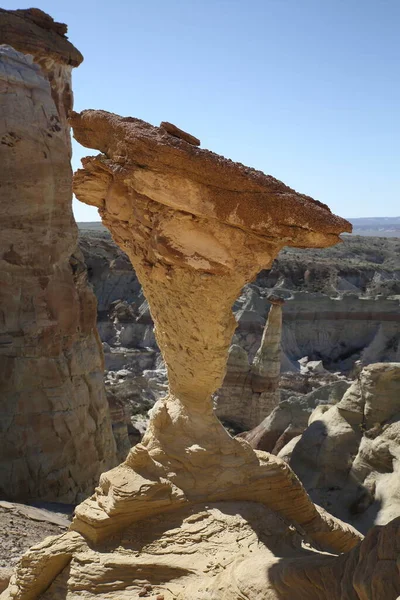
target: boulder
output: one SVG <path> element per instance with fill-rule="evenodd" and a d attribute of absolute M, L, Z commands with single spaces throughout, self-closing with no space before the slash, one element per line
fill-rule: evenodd
<path fill-rule="evenodd" d="M 386 524 L 400 513 L 400 431 L 399 427 L 400 407 L 399 401 L 400 389 L 400 363 L 378 363 L 364 368 L 357 379 L 346 392 L 341 401 L 324 412 L 313 413 L 308 426 L 291 453 L 290 465 L 302 481 L 313 500 L 361 530 L 366 531 L 374 524 Z"/>
<path fill-rule="evenodd" d="M 320 387 L 316 390 L 304 395 L 294 395 L 280 401 L 271 413 L 258 425 L 253 429 L 240 435 L 254 448 L 272 453 L 277 455 L 291 439 L 302 434 L 307 427 L 311 417 L 318 408 L 324 409 L 338 402 L 351 384 L 344 380 L 339 380 Z"/>

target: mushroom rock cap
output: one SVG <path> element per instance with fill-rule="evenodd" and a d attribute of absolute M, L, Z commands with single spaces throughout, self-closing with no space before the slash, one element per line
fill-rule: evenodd
<path fill-rule="evenodd" d="M 273 293 L 270 294 L 266 296 L 267 299 L 271 304 L 276 305 L 283 306 L 285 302 L 284 298 Z"/>
<path fill-rule="evenodd" d="M 75 191 L 78 198 L 89 204 L 104 208 L 109 184 L 117 182 L 126 189 L 171 208 L 232 226 L 272 240 L 278 238 L 282 246 L 313 247 L 326 247 L 340 242 L 339 233 L 352 231 L 352 225 L 344 219 L 332 214 L 327 206 L 305 195 L 298 193 L 273 177 L 225 158 L 210 151 L 199 148 L 169 133 L 163 128 L 156 127 L 136 118 L 125 118 L 100 110 L 86 110 L 80 113 L 72 113 L 70 120 L 76 140 L 86 147 L 100 150 L 104 155 L 82 160 L 85 170 L 79 170 L 75 176 Z"/>
<path fill-rule="evenodd" d="M 44 57 L 52 59 L 56 62 L 76 67 L 83 61 L 83 56 L 68 40 L 66 36 L 67 28 L 65 24 L 55 22 L 52 17 L 41 10 L 36 8 L 18 10 L 10 10 L 0 9 L 0 44 L 6 44 L 25 54 L 31 54 L 37 59 Z"/>

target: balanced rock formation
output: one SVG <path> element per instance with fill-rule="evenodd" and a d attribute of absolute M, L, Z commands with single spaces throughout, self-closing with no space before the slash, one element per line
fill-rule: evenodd
<path fill-rule="evenodd" d="M 0 121 L 1 202 L 0 269 L 0 369 L 1 391 L 0 426 L 0 494 L 7 499 L 41 499 L 69 502 L 79 501 L 91 493 L 101 472 L 116 464 L 115 446 L 103 381 L 103 360 L 101 346 L 96 329 L 96 299 L 87 284 L 85 267 L 77 246 L 77 230 L 72 213 L 72 186 L 70 130 L 66 118 L 72 106 L 71 71 L 83 58 L 64 36 L 66 28 L 37 9 L 24 11 L 0 11 L 0 43 L 9 44 L 0 46 L 1 116 Z"/>
<path fill-rule="evenodd" d="M 334 216 L 325 205 L 297 193 L 271 177 L 225 160 L 137 119 L 121 118 L 103 111 L 85 111 L 72 116 L 74 135 L 83 145 L 98 148 L 103 154 L 82 160 L 85 168 L 75 174 L 75 193 L 82 201 L 98 206 L 104 222 L 132 261 L 149 303 L 156 329 L 156 337 L 168 369 L 169 395 L 155 405 L 149 427 L 142 442 L 131 451 L 124 465 L 103 475 L 94 497 L 78 506 L 73 527 L 94 540 L 99 540 L 134 520 L 197 501 L 268 498 L 271 480 L 261 474 L 278 470 L 278 479 L 287 477 L 284 463 L 271 464 L 265 456 L 258 457 L 247 445 L 231 438 L 217 421 L 212 409 L 211 395 L 222 382 L 230 340 L 236 324 L 230 308 L 245 282 L 253 279 L 261 268 L 269 265 L 283 244 L 326 246 L 337 242 L 339 232 L 351 229 L 346 221 Z M 315 527 L 315 518 L 326 531 L 323 519 L 294 480 L 289 480 L 300 500 L 283 511 L 288 518 L 294 509 L 300 520 L 305 519 L 300 507 L 303 502 Z M 341 531 L 339 537 L 354 541 L 355 534 Z M 336 533 L 327 533 L 328 543 L 335 547 Z M 276 507 L 282 500 L 280 493 L 278 499 L 267 501 Z"/>
<path fill-rule="evenodd" d="M 333 513 L 351 523 L 364 532 L 374 524 L 383 525 L 400 515 L 400 363 L 378 363 L 364 368 L 357 379 L 347 391 L 339 403 L 325 411 L 318 407 L 311 416 L 308 427 L 291 451 L 290 464 L 303 483 L 313 499 Z"/>
<path fill-rule="evenodd" d="M 222 386 L 214 396 L 214 410 L 218 417 L 223 421 L 245 430 L 254 428 L 276 407 L 280 400 L 279 380 L 281 365 L 282 306 L 284 301 L 278 297 L 270 295 L 268 299 L 271 304 L 260 345 L 253 360 L 250 365 L 247 352 L 241 347 L 237 345 L 232 345 L 229 350 L 226 374 Z"/>

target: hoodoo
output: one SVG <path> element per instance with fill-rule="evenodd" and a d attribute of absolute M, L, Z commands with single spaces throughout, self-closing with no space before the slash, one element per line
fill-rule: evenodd
<path fill-rule="evenodd" d="M 250 364 L 248 353 L 240 346 L 235 344 L 230 347 L 227 365 L 227 370 L 222 387 L 214 394 L 214 411 L 222 421 L 249 431 L 257 426 L 279 403 L 280 395 L 279 385 L 280 381 L 281 361 L 282 309 L 285 300 L 271 294 L 268 299 L 271 305 L 259 348 Z"/>
<path fill-rule="evenodd" d="M 243 441 L 231 439 L 213 413 L 211 395 L 222 384 L 229 345 L 236 324 L 230 308 L 244 284 L 254 278 L 258 271 L 269 266 L 283 245 L 328 246 L 337 242 L 340 231 L 350 231 L 351 227 L 346 221 L 333 215 L 326 206 L 294 191 L 275 179 L 196 147 L 177 137 L 137 119 L 120 117 L 103 111 L 85 111 L 71 116 L 75 139 L 85 146 L 97 148 L 103 154 L 83 160 L 84 169 L 77 172 L 74 179 L 74 192 L 80 200 L 98 207 L 104 223 L 131 260 L 148 299 L 155 325 L 156 336 L 168 370 L 169 394 L 155 405 L 145 438 L 131 452 L 123 465 L 103 475 L 95 495 L 78 507 L 73 527 L 96 541 L 135 520 L 193 502 L 242 499 L 262 501 L 288 519 L 296 521 L 331 548 L 344 550 L 358 542 L 358 534 L 341 524 L 331 530 L 323 514 L 313 506 L 301 485 L 284 463 L 256 453 Z M 289 482 L 291 503 L 270 488 L 273 477 Z"/>

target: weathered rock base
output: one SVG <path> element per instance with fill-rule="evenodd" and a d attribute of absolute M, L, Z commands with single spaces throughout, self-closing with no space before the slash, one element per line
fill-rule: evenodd
<path fill-rule="evenodd" d="M 201 407 L 196 410 L 187 408 L 172 394 L 155 404 L 147 432 L 142 442 L 133 448 L 124 463 L 101 476 L 99 484 L 94 495 L 77 507 L 72 528 L 96 543 L 117 533 L 134 522 L 157 514 L 178 510 L 181 506 L 203 502 L 242 500 L 261 502 L 290 522 L 297 525 L 325 549 L 338 552 L 349 551 L 363 538 L 355 529 L 330 515 L 313 504 L 300 482 L 286 463 L 278 458 L 263 452 L 255 452 L 245 440 L 232 439 L 216 418 L 210 406 L 208 411 Z"/>
<path fill-rule="evenodd" d="M 383 528 L 373 528 L 363 543 L 352 551 L 339 557 L 321 553 L 311 546 L 308 540 L 274 512 L 258 503 L 248 501 L 196 505 L 146 519 L 129 527 L 103 544 L 89 544 L 75 531 L 56 538 L 49 538 L 26 553 L 2 599 L 32 600 L 39 597 L 43 600 L 71 600 L 90 599 L 125 600 L 142 597 L 162 600 L 227 600 L 243 598 L 250 600 L 326 600 L 356 600 L 364 598 L 395 600 L 400 592 L 400 585 L 396 561 L 400 548 L 400 518 Z"/>

